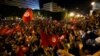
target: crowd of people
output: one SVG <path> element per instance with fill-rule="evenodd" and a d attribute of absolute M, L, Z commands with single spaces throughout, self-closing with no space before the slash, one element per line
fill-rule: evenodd
<path fill-rule="evenodd" d="M 88 55 L 99 56 L 100 51 L 100 24 L 99 17 L 87 17 L 84 19 L 79 21 L 77 20 L 72 19 L 71 21 L 67 22 L 64 20 L 59 21 L 50 19 L 35 19 L 35 20 L 28 23 L 24 23 L 20 20 L 0 20 L 0 56 L 84 56 Z M 96 54 L 97 52 L 98 54 L 98 55 Z"/>

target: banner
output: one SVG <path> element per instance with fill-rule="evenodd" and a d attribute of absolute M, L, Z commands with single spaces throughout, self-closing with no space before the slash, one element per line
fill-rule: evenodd
<path fill-rule="evenodd" d="M 49 44 L 48 35 L 43 31 L 40 32 L 41 42 L 41 46 L 46 47 L 47 47 L 51 44 Z"/>
<path fill-rule="evenodd" d="M 33 17 L 33 13 L 31 9 L 28 9 L 24 14 L 22 17 L 23 22 L 26 23 L 30 22 L 31 21 Z"/>
<path fill-rule="evenodd" d="M 49 37 L 49 42 L 51 46 L 56 46 L 59 42 L 58 36 L 56 35 L 51 35 L 50 39 Z"/>

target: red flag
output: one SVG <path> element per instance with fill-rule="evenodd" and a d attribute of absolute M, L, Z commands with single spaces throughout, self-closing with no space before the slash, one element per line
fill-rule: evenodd
<path fill-rule="evenodd" d="M 15 29 L 8 29 L 10 30 L 6 31 L 7 32 L 4 34 L 9 35 L 13 34 L 14 30 Z"/>
<path fill-rule="evenodd" d="M 24 56 L 24 54 L 23 47 L 19 46 L 17 48 L 17 52 L 16 56 Z"/>
<path fill-rule="evenodd" d="M 30 49 L 26 46 L 22 46 L 24 47 L 22 49 L 24 53 L 25 53 Z"/>
<path fill-rule="evenodd" d="M 22 29 L 20 25 L 18 24 L 17 26 L 16 24 L 15 31 L 22 32 Z"/>
<path fill-rule="evenodd" d="M 2 32 L 3 28 L 4 27 L 0 28 L 0 35 L 2 35 Z"/>
<path fill-rule="evenodd" d="M 44 47 L 48 47 L 49 45 L 48 37 L 46 33 L 42 31 L 41 31 L 40 35 L 41 39 L 41 45 Z"/>
<path fill-rule="evenodd" d="M 57 35 L 52 35 L 49 39 L 50 45 L 52 46 L 56 46 L 58 44 L 59 40 Z"/>
<path fill-rule="evenodd" d="M 24 23 L 27 23 L 31 21 L 33 17 L 33 13 L 31 9 L 28 9 L 24 14 L 22 18 Z"/>
<path fill-rule="evenodd" d="M 9 29 L 10 28 L 6 27 L 2 29 L 1 34 L 1 35 L 5 35 L 6 33 Z"/>

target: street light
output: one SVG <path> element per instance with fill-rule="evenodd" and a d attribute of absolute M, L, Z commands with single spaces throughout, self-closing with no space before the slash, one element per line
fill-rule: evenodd
<path fill-rule="evenodd" d="M 71 17 L 72 17 L 76 14 L 73 12 L 72 12 L 68 15 Z"/>
<path fill-rule="evenodd" d="M 91 2 L 92 8 L 92 10 L 94 10 L 96 5 L 96 2 Z"/>
<path fill-rule="evenodd" d="M 91 2 L 91 5 L 94 6 L 95 4 L 95 2 Z"/>
<path fill-rule="evenodd" d="M 76 17 L 80 17 L 82 15 L 78 14 L 77 13 Z"/>

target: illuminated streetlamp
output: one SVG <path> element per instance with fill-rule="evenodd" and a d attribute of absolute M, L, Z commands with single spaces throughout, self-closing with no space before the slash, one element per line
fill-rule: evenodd
<path fill-rule="evenodd" d="M 91 5 L 94 6 L 95 4 L 95 2 L 91 2 Z"/>
<path fill-rule="evenodd" d="M 71 17 L 72 17 L 76 14 L 73 12 L 72 12 L 68 15 Z"/>
<path fill-rule="evenodd" d="M 78 14 L 77 13 L 76 17 L 80 17 L 82 15 Z"/>
<path fill-rule="evenodd" d="M 96 3 L 95 2 L 91 2 L 92 8 L 93 11 L 95 8 Z"/>

